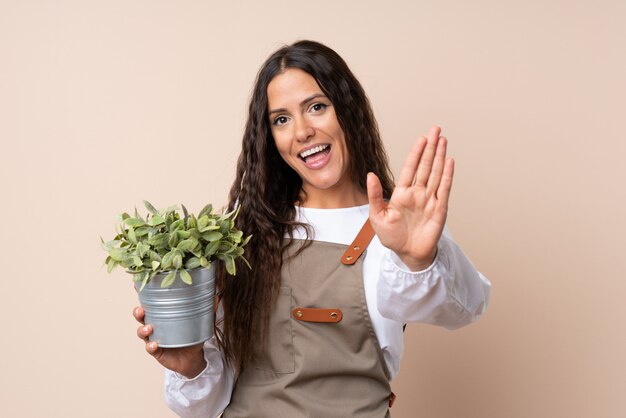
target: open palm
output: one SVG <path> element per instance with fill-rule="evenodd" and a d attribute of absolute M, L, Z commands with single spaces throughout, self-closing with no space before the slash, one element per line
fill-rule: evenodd
<path fill-rule="evenodd" d="M 370 220 L 382 244 L 396 253 L 406 265 L 414 271 L 422 270 L 431 264 L 436 254 L 437 245 L 446 221 L 449 196 L 452 184 L 454 169 L 454 159 L 446 159 L 447 139 L 440 136 L 441 129 L 434 125 L 430 130 L 428 136 L 419 138 L 411 149 L 400 174 L 397 184 L 389 201 L 384 201 L 382 197 L 382 188 L 378 177 L 372 173 L 368 174 L 367 185 L 370 208 Z"/>

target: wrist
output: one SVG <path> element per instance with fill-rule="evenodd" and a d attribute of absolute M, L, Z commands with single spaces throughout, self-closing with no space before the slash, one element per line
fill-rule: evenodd
<path fill-rule="evenodd" d="M 207 362 L 204 356 L 204 350 L 202 349 L 202 345 L 200 345 L 196 356 L 194 361 L 187 367 L 178 373 L 188 379 L 194 379 L 199 375 L 205 370 L 207 366 Z"/>
<path fill-rule="evenodd" d="M 436 247 L 433 252 L 429 256 L 425 257 L 415 257 L 405 253 L 396 253 L 401 261 L 408 267 L 410 271 L 414 272 L 418 272 L 426 269 L 432 265 L 436 257 L 437 251 Z"/>

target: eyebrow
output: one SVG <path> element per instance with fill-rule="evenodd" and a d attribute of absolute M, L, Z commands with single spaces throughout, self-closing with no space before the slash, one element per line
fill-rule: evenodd
<path fill-rule="evenodd" d="M 307 103 L 317 98 L 322 97 L 326 98 L 326 96 L 322 93 L 317 93 L 308 97 L 302 101 L 298 104 L 302 107 L 303 106 Z M 284 108 L 281 108 L 277 109 L 271 110 L 268 112 L 268 116 L 269 115 L 276 113 L 284 112 L 287 110 Z"/>

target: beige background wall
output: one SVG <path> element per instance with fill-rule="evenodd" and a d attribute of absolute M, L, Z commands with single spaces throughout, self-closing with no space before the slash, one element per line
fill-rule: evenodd
<path fill-rule="evenodd" d="M 584 1 L 313 1 L 1 1 L 0 8 L 0 184 L 1 188 L 0 417 L 172 417 L 162 402 L 162 370 L 142 349 L 130 311 L 137 302 L 128 277 L 121 271 L 109 276 L 100 266 L 104 258 L 98 239 L 112 237 L 115 215 L 147 199 L 160 206 L 181 202 L 196 211 L 206 202 L 223 204 L 233 176 L 249 93 L 258 65 L 277 47 L 305 37 L 328 43 L 345 58 L 370 94 L 396 174 L 412 140 L 436 123 L 443 127 L 458 167 L 448 224 L 472 261 L 493 281 L 492 305 L 481 322 L 454 332 L 418 324 L 408 327 L 402 372 L 393 386 L 399 397 L 393 417 L 470 418 L 574 417 L 609 418 L 625 417 L 626 275 L 623 270 L 626 200 L 625 185 L 626 1 Z"/>

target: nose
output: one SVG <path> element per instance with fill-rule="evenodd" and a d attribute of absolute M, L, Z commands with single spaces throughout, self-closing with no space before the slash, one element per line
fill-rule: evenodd
<path fill-rule="evenodd" d="M 295 139 L 299 142 L 306 142 L 315 135 L 315 129 L 309 123 L 305 117 L 300 117 L 295 120 Z"/>

